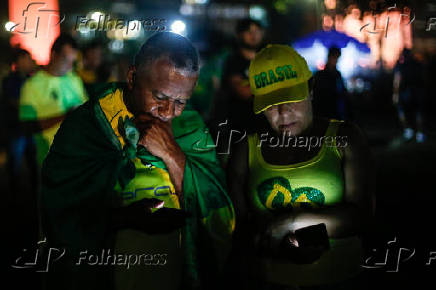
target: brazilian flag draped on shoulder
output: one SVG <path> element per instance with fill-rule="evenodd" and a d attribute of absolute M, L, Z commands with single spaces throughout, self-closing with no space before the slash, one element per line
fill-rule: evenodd
<path fill-rule="evenodd" d="M 65 255 L 53 263 L 49 282 L 55 289 L 112 289 L 113 268 L 106 266 L 77 265 L 80 255 L 101 254 L 102 250 L 113 247 L 114 236 L 108 223 L 111 209 L 115 206 L 114 187 L 118 183 L 123 186 L 135 177 L 135 166 L 132 160 L 137 157 L 146 163 L 166 170 L 165 164 L 158 158 L 152 155 L 143 147 L 127 143 L 122 147 L 100 106 L 98 99 L 125 87 L 121 83 L 112 83 L 102 89 L 99 94 L 69 114 L 61 126 L 55 137 L 49 153 L 44 162 L 42 172 L 42 193 L 43 227 L 51 247 L 66 248 Z M 186 163 L 183 184 L 185 210 L 191 214 L 183 231 L 184 267 L 184 284 L 182 289 L 213 289 L 212 285 L 206 285 L 206 280 L 210 281 L 229 252 L 232 232 L 234 228 L 234 211 L 225 187 L 225 176 L 217 161 L 213 143 L 201 118 L 197 112 L 187 108 L 181 115 L 173 120 L 172 124 L 175 139 L 186 156 Z"/>

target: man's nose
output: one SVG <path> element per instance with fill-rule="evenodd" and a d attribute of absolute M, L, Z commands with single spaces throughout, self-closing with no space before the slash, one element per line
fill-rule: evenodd
<path fill-rule="evenodd" d="M 293 103 L 284 103 L 286 104 L 281 104 L 278 106 L 278 110 L 279 114 L 291 113 L 293 111 L 294 107 L 293 108 Z"/>
<path fill-rule="evenodd" d="M 161 105 L 159 108 L 159 116 L 165 119 L 172 119 L 174 116 L 175 110 L 174 106 L 174 102 L 173 102 L 169 100 L 165 100 Z"/>

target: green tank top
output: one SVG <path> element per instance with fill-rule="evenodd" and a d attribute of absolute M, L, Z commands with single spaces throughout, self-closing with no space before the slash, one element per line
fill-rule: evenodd
<path fill-rule="evenodd" d="M 307 161 L 289 165 L 275 165 L 267 163 L 263 158 L 258 134 L 253 134 L 248 137 L 249 150 L 249 168 L 250 172 L 249 181 L 250 201 L 252 209 L 259 213 L 263 213 L 280 209 L 298 207 L 321 207 L 325 205 L 333 205 L 342 201 L 344 193 L 344 181 L 341 163 L 341 156 L 337 149 L 335 139 L 337 129 L 341 121 L 332 120 L 329 125 L 324 140 L 326 140 L 315 157 Z"/>
<path fill-rule="evenodd" d="M 342 159 L 336 145 L 336 132 L 342 121 L 331 120 L 325 134 L 323 143 L 317 155 L 308 161 L 287 165 L 275 165 L 267 163 L 263 158 L 261 150 L 259 136 L 255 134 L 248 136 L 249 156 L 249 169 L 248 188 L 249 192 L 248 203 L 254 214 L 267 216 L 278 210 L 289 209 L 300 207 L 315 208 L 342 203 L 344 196 L 344 178 L 341 163 Z M 330 249 L 322 255 L 320 259 L 312 264 L 299 265 L 284 261 L 277 261 L 273 259 L 262 259 L 258 260 L 260 271 L 265 275 L 264 279 L 272 283 L 303 286 L 333 283 L 352 277 L 360 271 L 362 248 L 359 237 L 350 237 L 342 239 L 330 239 Z"/>

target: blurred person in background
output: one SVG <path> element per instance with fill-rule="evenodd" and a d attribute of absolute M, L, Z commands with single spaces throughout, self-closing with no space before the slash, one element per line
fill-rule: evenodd
<path fill-rule="evenodd" d="M 79 75 L 83 82 L 87 92 L 89 96 L 94 95 L 98 88 L 107 83 L 115 80 L 112 74 L 112 67 L 108 62 L 104 60 L 103 55 L 103 47 L 101 43 L 97 41 L 94 41 L 85 46 L 82 52 L 82 60 L 81 67 L 77 70 L 77 74 Z"/>
<path fill-rule="evenodd" d="M 228 117 L 231 128 L 252 133 L 255 129 L 253 122 L 255 117 L 252 111 L 252 96 L 248 80 L 248 68 L 251 61 L 262 44 L 264 32 L 263 28 L 259 22 L 251 19 L 245 19 L 238 22 L 236 27 L 237 43 L 237 47 L 233 53 L 228 57 L 224 65 L 222 81 L 222 86 L 227 102 Z"/>
<path fill-rule="evenodd" d="M 324 69 L 317 72 L 314 76 L 314 103 L 313 103 L 315 114 L 321 117 L 338 119 L 339 120 L 344 120 L 349 119 L 349 115 L 348 96 L 341 73 L 337 69 L 337 64 L 338 60 L 341 55 L 341 50 L 336 47 L 330 47 L 328 54 L 327 62 Z"/>
<path fill-rule="evenodd" d="M 28 51 L 19 48 L 15 48 L 12 53 L 11 66 L 11 72 L 3 79 L 2 88 L 2 95 L 4 106 L 4 110 L 6 126 L 5 126 L 7 138 L 7 168 L 9 176 L 9 185 L 11 191 L 17 191 L 21 183 L 23 159 L 26 163 L 27 167 L 32 189 L 36 189 L 36 153 L 35 144 L 32 136 L 24 133 L 21 127 L 18 115 L 20 99 L 20 91 L 25 81 L 29 78 L 36 68 L 35 64 Z"/>
<path fill-rule="evenodd" d="M 22 122 L 24 130 L 29 134 L 33 134 L 36 144 L 38 165 L 41 166 L 56 133 L 67 112 L 78 106 L 86 101 L 87 97 L 83 83 L 76 73 L 73 72 L 73 65 L 77 57 L 77 46 L 76 42 L 70 35 L 62 34 L 54 42 L 51 49 L 50 61 L 46 68 L 37 72 L 24 83 L 21 91 L 19 105 L 19 117 Z"/>
<path fill-rule="evenodd" d="M 374 206 L 370 173 L 371 165 L 369 148 L 361 131 L 355 125 L 342 121 L 314 117 L 312 110 L 312 75 L 305 60 L 291 47 L 283 45 L 269 45 L 257 54 L 250 66 L 250 83 L 254 98 L 254 113 L 264 113 L 269 126 L 268 131 L 251 134 L 233 147 L 227 170 L 229 193 L 235 205 L 237 220 L 235 232 L 235 250 L 240 258 L 238 279 L 250 272 L 247 280 L 240 283 L 251 286 L 241 289 L 361 289 L 361 267 L 363 248 L 360 236 L 370 224 Z"/>
<path fill-rule="evenodd" d="M 250 62 L 254 57 L 259 48 L 262 46 L 264 35 L 264 30 L 262 26 L 258 21 L 250 19 L 241 19 L 236 26 L 236 46 L 224 62 L 222 74 L 220 90 L 215 98 L 210 125 L 212 134 L 216 140 L 217 148 L 217 152 L 221 153 L 225 152 L 230 141 L 226 138 L 230 138 L 231 130 L 236 130 L 241 136 L 247 132 L 252 132 L 256 130 L 255 116 L 251 109 L 253 101 L 248 80 L 248 69 Z M 228 154 L 219 154 L 221 165 L 225 166 Z M 226 122 L 225 126 L 218 125 Z"/>
<path fill-rule="evenodd" d="M 421 143 L 426 140 L 426 136 L 424 132 L 424 117 L 426 97 L 426 77 L 424 65 L 414 57 L 411 50 L 407 49 L 404 49 L 394 69 L 393 96 L 393 102 L 397 109 L 399 119 L 403 132 L 402 136 L 400 138 L 393 141 L 392 145 L 398 145 L 404 142 L 411 141 L 414 137 L 417 143 Z"/>

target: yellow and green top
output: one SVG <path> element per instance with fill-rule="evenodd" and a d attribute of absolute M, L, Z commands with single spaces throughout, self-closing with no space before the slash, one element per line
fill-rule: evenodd
<path fill-rule="evenodd" d="M 81 79 L 73 72 L 69 72 L 63 76 L 55 76 L 51 75 L 42 69 L 25 82 L 21 90 L 20 96 L 19 117 L 21 121 L 35 121 L 59 116 L 65 114 L 71 109 L 84 103 L 87 99 L 86 93 Z M 54 126 L 34 134 L 37 147 L 37 160 L 40 165 L 46 156 L 53 141 L 54 137 L 60 126 L 61 122 Z"/>
<path fill-rule="evenodd" d="M 327 206 L 333 206 L 344 201 L 344 177 L 342 167 L 342 157 L 336 146 L 336 133 L 341 121 L 331 120 L 324 138 L 328 137 L 334 142 L 323 142 L 317 155 L 308 161 L 287 165 L 274 165 L 265 161 L 262 155 L 258 134 L 248 136 L 249 152 L 249 177 L 248 181 L 249 199 L 249 205 L 256 216 L 271 216 L 276 211 L 297 208 L 321 208 Z M 265 274 L 265 279 L 274 283 L 303 286 L 333 283 L 351 277 L 360 271 L 360 266 L 362 251 L 361 241 L 357 236 L 341 239 L 330 239 L 330 249 L 321 256 L 319 260 L 311 264 L 298 265 L 287 261 L 279 261 L 272 259 L 261 259 L 259 265 Z"/>
<path fill-rule="evenodd" d="M 165 202 L 164 207 L 173 208 L 180 208 L 180 204 L 173 185 L 170 179 L 168 172 L 164 169 L 149 164 L 145 164 L 136 156 L 133 161 L 136 168 L 135 178 L 128 183 L 123 190 L 118 182 L 115 189 L 120 195 L 123 205 L 127 205 L 143 198 L 154 198 L 159 199 Z M 120 126 L 119 122 L 127 117 L 133 119 L 133 114 L 129 112 L 124 103 L 123 98 L 123 92 L 120 88 L 113 93 L 109 94 L 99 100 L 102 109 L 116 136 L 123 148 L 126 142 L 124 138 L 119 130 Z"/>

